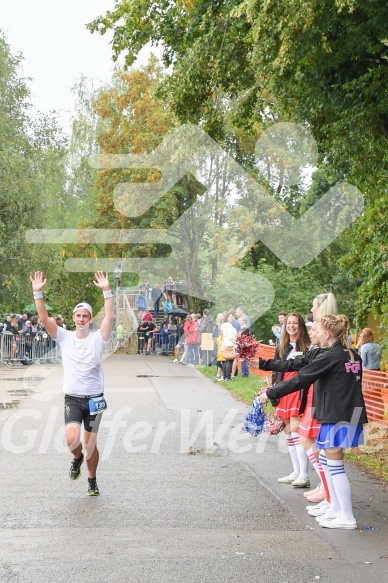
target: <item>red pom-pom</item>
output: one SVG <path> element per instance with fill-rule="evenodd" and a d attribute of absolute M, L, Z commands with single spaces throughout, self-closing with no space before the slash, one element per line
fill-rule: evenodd
<path fill-rule="evenodd" d="M 252 359 L 256 355 L 259 350 L 259 343 L 254 336 L 250 335 L 246 335 L 239 333 L 234 341 L 235 345 L 236 351 L 238 355 L 238 359 L 241 361 Z"/>
<path fill-rule="evenodd" d="M 284 419 L 279 417 L 275 414 L 267 414 L 266 419 L 266 430 L 269 435 L 276 435 L 283 431 L 285 427 Z"/>

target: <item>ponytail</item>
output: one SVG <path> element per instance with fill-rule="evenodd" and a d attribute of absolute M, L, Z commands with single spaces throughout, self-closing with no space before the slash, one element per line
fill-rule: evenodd
<path fill-rule="evenodd" d="M 321 294 L 316 297 L 316 301 L 318 307 L 316 315 L 316 319 L 318 319 L 328 315 L 338 315 L 338 306 L 334 294 L 330 292 L 326 294 Z"/>
<path fill-rule="evenodd" d="M 319 322 L 324 329 L 329 330 L 336 340 L 340 340 L 344 347 L 348 348 L 349 322 L 348 318 L 344 315 L 340 315 L 336 316 L 332 315 L 327 315 L 320 318 Z"/>

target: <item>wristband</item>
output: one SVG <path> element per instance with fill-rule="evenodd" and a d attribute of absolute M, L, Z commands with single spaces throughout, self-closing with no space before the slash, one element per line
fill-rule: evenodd
<path fill-rule="evenodd" d="M 34 291 L 33 294 L 34 299 L 42 299 L 43 297 L 43 292 L 41 291 Z"/>
<path fill-rule="evenodd" d="M 103 291 L 103 295 L 104 299 L 107 299 L 113 297 L 113 294 L 111 290 L 109 289 L 110 290 L 105 290 Z"/>

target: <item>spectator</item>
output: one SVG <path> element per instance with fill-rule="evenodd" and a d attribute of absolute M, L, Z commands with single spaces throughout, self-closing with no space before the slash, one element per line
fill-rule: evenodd
<path fill-rule="evenodd" d="M 170 341 L 171 331 L 169 328 L 167 323 L 164 323 L 161 329 L 161 334 L 160 332 L 161 340 L 161 346 L 162 350 L 161 354 L 165 356 L 168 354 L 169 343 Z"/>
<path fill-rule="evenodd" d="M 235 329 L 236 329 L 237 333 L 239 333 L 241 328 L 240 324 L 236 318 L 236 313 L 234 309 L 229 309 L 231 310 L 228 310 L 227 314 L 233 314 L 233 319 L 231 322 Z"/>
<path fill-rule="evenodd" d="M 186 347 L 186 338 L 184 332 L 184 325 L 181 319 L 180 323 L 177 327 L 176 335 L 177 341 L 174 351 L 175 359 L 172 361 L 175 363 L 179 362 L 183 364 L 185 360 L 186 354 L 185 345 Z M 179 361 L 179 354 L 182 349 L 183 353 Z M 189 315 L 186 319 L 186 321 L 190 321 Z"/>
<path fill-rule="evenodd" d="M 380 370 L 381 350 L 379 344 L 374 341 L 374 337 L 372 329 L 368 328 L 364 328 L 361 334 L 360 345 L 360 354 L 362 361 L 362 365 L 363 369 L 372 370 Z"/>
<path fill-rule="evenodd" d="M 276 340 L 276 345 L 279 341 L 284 328 L 284 321 L 287 314 L 287 313 L 283 311 L 278 314 L 279 325 L 276 325 L 272 326 L 272 331 L 275 336 Z"/>
<path fill-rule="evenodd" d="M 305 323 L 307 328 L 310 328 L 312 326 L 313 322 L 313 314 L 310 312 L 305 315 Z"/>
<path fill-rule="evenodd" d="M 199 323 L 200 340 L 201 350 L 201 356 L 205 365 L 208 366 L 212 363 L 214 347 L 213 334 L 214 323 L 211 317 L 208 309 L 203 309 L 203 316 Z"/>
<path fill-rule="evenodd" d="M 242 316 L 239 318 L 240 326 L 241 324 L 241 329 L 240 334 L 250 336 L 251 334 L 249 327 L 247 325 L 246 317 Z M 245 378 L 249 376 L 249 367 L 248 363 L 244 360 L 241 363 L 241 374 L 243 378 Z M 233 369 L 232 371 L 232 375 L 233 373 L 234 375 L 237 370 L 237 359 L 235 364 L 234 362 L 235 367 L 235 371 Z"/>
<path fill-rule="evenodd" d="M 223 367 L 226 359 L 222 355 L 222 350 L 223 338 L 221 330 L 221 327 L 223 323 L 224 315 L 221 313 L 219 313 L 216 318 L 215 324 L 212 335 L 213 336 L 215 357 L 216 364 L 217 368 L 215 377 L 212 378 L 223 381 Z"/>
<path fill-rule="evenodd" d="M 146 310 L 142 317 L 142 322 L 147 322 L 151 321 L 153 317 L 151 313 L 147 310 Z"/>
<path fill-rule="evenodd" d="M 25 324 L 26 326 L 26 330 L 23 335 L 24 339 L 24 356 L 27 363 L 32 364 L 31 360 L 32 358 L 32 345 L 34 338 L 36 334 L 33 329 L 31 320 L 26 320 Z"/>
<path fill-rule="evenodd" d="M 236 309 L 235 313 L 236 317 L 238 320 L 239 321 L 241 317 L 245 318 L 247 328 L 250 328 L 251 324 L 250 319 L 245 313 L 244 309 L 242 306 L 238 306 Z"/>
<path fill-rule="evenodd" d="M 164 311 L 166 315 L 170 312 L 171 312 L 173 308 L 172 303 L 169 296 L 168 295 L 166 299 L 164 302 Z"/>
<path fill-rule="evenodd" d="M 63 316 L 60 314 L 59 313 L 56 317 L 56 322 L 57 326 L 58 326 L 66 330 L 67 329 L 65 324 L 64 321 Z"/>
<path fill-rule="evenodd" d="M 221 331 L 223 339 L 222 342 L 222 351 L 224 358 L 226 355 L 224 353 L 226 348 L 233 348 L 234 344 L 237 334 L 237 330 L 234 324 L 234 310 L 230 310 L 224 318 L 224 322 L 221 327 Z M 230 381 L 233 367 L 233 363 L 236 358 L 229 359 L 227 357 L 223 366 L 223 375 L 224 381 Z"/>
<path fill-rule="evenodd" d="M 154 334 L 158 332 L 159 328 L 156 323 L 154 318 L 152 318 L 152 320 L 147 322 L 147 327 L 145 331 L 146 349 L 146 355 L 151 354 L 154 336 Z"/>
<path fill-rule="evenodd" d="M 139 316 L 140 320 L 141 319 L 143 318 L 143 314 L 147 309 L 147 299 L 143 292 L 137 295 L 136 300 L 137 309 Z"/>
<path fill-rule="evenodd" d="M 24 333 L 26 329 L 26 321 L 29 320 L 29 315 L 28 317 L 27 313 L 23 313 L 21 317 L 21 318 L 18 319 L 18 329 L 20 333 Z"/>
<path fill-rule="evenodd" d="M 189 321 L 185 323 L 184 328 L 184 332 L 186 337 L 187 351 L 186 359 L 189 366 L 199 365 L 199 335 L 198 328 L 197 315 L 193 313 L 190 317 Z"/>
<path fill-rule="evenodd" d="M 137 331 L 138 347 L 138 353 L 140 354 L 144 352 L 146 348 L 146 341 L 145 334 L 148 329 L 148 325 L 149 321 L 145 320 L 143 320 L 138 327 Z M 151 318 L 152 320 L 152 315 Z"/>
<path fill-rule="evenodd" d="M 159 284 L 155 284 L 155 288 L 152 288 L 151 295 L 152 303 L 153 301 L 154 316 L 158 316 L 159 315 L 160 307 L 160 301 L 162 293 L 161 289 Z"/>

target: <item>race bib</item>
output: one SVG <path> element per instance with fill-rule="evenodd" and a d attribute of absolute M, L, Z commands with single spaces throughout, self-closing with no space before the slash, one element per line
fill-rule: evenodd
<path fill-rule="evenodd" d="M 90 414 L 95 415 L 101 413 L 105 410 L 107 409 L 107 404 L 105 400 L 104 396 L 99 396 L 97 397 L 90 397 L 88 401 Z"/>

